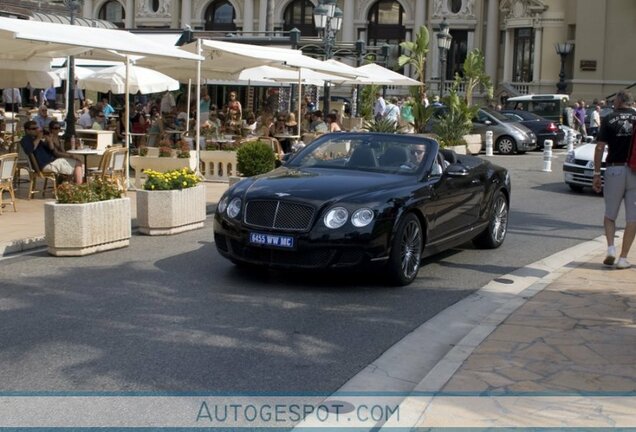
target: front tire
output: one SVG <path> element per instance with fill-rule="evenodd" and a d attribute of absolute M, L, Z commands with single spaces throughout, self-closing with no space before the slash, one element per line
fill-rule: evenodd
<path fill-rule="evenodd" d="M 579 193 L 583 192 L 583 186 L 570 183 L 568 183 L 569 188 L 573 191 Z"/>
<path fill-rule="evenodd" d="M 399 224 L 392 242 L 391 252 L 387 266 L 387 275 L 391 283 L 400 286 L 408 285 L 414 280 L 418 273 L 420 265 L 423 246 L 423 235 L 421 225 L 419 220 L 412 212 L 405 215 Z"/>
<path fill-rule="evenodd" d="M 486 249 L 491 249 L 498 248 L 503 243 L 507 231 L 508 217 L 509 215 L 508 202 L 504 194 L 499 190 L 494 197 L 489 216 L 489 223 L 486 229 L 472 241 L 478 247 Z"/>
<path fill-rule="evenodd" d="M 503 136 L 498 139 L 496 143 L 497 150 L 500 154 L 505 155 L 509 155 L 514 153 L 516 146 L 516 142 L 512 137 L 508 136 Z"/>

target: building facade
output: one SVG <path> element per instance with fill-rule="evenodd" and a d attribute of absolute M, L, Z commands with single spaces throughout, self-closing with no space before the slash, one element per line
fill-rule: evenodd
<path fill-rule="evenodd" d="M 444 72 L 447 85 L 461 68 L 467 52 L 477 47 L 485 54 L 487 72 L 493 79 L 497 94 L 555 93 L 563 58 L 555 52 L 555 43 L 570 41 L 575 48 L 564 59 L 564 69 L 567 91 L 575 98 L 590 99 L 607 96 L 636 82 L 636 57 L 625 52 L 626 42 L 636 37 L 636 1 L 632 0 L 337 0 L 338 5 L 343 13 L 343 25 L 336 37 L 338 42 L 351 45 L 361 39 L 371 48 L 391 44 L 391 56 L 395 60 L 399 54 L 399 42 L 412 39 L 422 24 L 428 27 L 431 37 L 427 66 L 427 81 L 432 92 L 439 91 L 441 69 L 435 33 L 444 18 L 449 25 L 452 42 Z M 193 29 L 258 36 L 269 30 L 282 34 L 294 28 L 300 29 L 303 38 L 314 38 L 319 42 L 313 23 L 313 10 L 319 0 L 84 0 L 81 14 L 84 18 L 108 21 L 121 28 L 140 29 L 183 29 L 189 26 Z"/>

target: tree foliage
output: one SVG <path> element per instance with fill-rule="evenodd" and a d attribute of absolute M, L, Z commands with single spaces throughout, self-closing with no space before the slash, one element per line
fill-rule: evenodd
<path fill-rule="evenodd" d="M 472 106 L 473 93 L 476 88 L 481 85 L 485 89 L 488 99 L 492 99 L 493 95 L 493 87 L 490 76 L 485 73 L 485 59 L 480 50 L 474 49 L 469 52 L 463 65 L 464 78 L 463 78 L 466 84 L 465 90 L 467 106 Z M 456 80 L 460 79 L 456 75 Z"/>
<path fill-rule="evenodd" d="M 400 47 L 407 52 L 398 58 L 398 63 L 400 67 L 408 64 L 412 66 L 416 72 L 417 78 L 420 82 L 419 93 L 419 101 L 423 100 L 426 93 L 425 75 L 426 73 L 426 59 L 429 49 L 429 41 L 430 39 L 428 30 L 426 26 L 421 26 L 417 35 L 414 41 L 405 41 L 400 43 Z"/>

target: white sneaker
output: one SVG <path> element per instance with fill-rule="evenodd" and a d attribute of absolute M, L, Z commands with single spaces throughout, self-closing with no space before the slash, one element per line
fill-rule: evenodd
<path fill-rule="evenodd" d="M 627 260 L 626 258 L 620 257 L 616 264 L 616 269 L 627 269 L 631 267 L 631 265 Z"/>
<path fill-rule="evenodd" d="M 614 263 L 616 259 L 616 251 L 615 246 L 609 246 L 607 250 L 607 253 L 605 258 L 603 262 L 604 265 L 612 266 Z"/>

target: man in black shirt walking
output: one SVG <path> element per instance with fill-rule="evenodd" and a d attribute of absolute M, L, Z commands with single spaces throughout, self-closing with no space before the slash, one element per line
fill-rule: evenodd
<path fill-rule="evenodd" d="M 631 106 L 633 102 L 631 94 L 626 91 L 621 91 L 616 96 L 614 102 L 614 112 L 602 119 L 597 141 L 594 158 L 594 169 L 593 188 L 597 193 L 602 191 L 601 170 L 602 158 L 606 145 L 608 150 L 606 162 L 604 193 L 605 209 L 604 225 L 608 248 L 604 264 L 609 265 L 614 265 L 616 258 L 616 249 L 614 245 L 614 238 L 616 227 L 615 223 L 622 200 L 625 204 L 626 224 L 624 232 L 621 253 L 615 267 L 619 269 L 626 269 L 632 265 L 626 259 L 636 234 L 636 174 L 627 165 L 628 156 L 632 138 L 633 126 L 636 121 L 636 113 Z"/>

